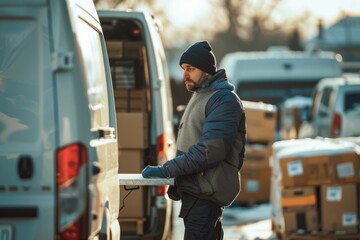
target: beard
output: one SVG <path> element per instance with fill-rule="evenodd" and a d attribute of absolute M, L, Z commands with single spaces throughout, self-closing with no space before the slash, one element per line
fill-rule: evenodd
<path fill-rule="evenodd" d="M 208 78 L 206 74 L 203 72 L 200 76 L 198 81 L 197 79 L 197 81 L 190 78 L 188 78 L 184 79 L 185 86 L 188 91 L 193 92 L 200 88 L 204 81 Z"/>

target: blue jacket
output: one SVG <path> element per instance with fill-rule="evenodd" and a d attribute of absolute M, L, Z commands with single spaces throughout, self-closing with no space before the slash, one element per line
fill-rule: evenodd
<path fill-rule="evenodd" d="M 177 189 L 170 187 L 168 192 L 170 197 L 176 193 L 180 195 L 183 191 L 200 198 L 209 199 L 223 206 L 230 205 L 240 191 L 240 180 L 239 171 L 242 165 L 244 157 L 246 135 L 245 112 L 240 99 L 234 92 L 234 87 L 226 78 L 225 70 L 218 70 L 213 76 L 206 80 L 200 88 L 196 90 L 189 102 L 180 123 L 179 132 L 177 142 L 177 156 L 173 159 L 164 164 L 164 166 L 170 176 L 175 178 L 175 184 Z"/>

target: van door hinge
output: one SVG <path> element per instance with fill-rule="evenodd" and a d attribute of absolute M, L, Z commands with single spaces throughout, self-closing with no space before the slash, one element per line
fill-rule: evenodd
<path fill-rule="evenodd" d="M 73 59 L 74 55 L 73 52 L 54 52 L 52 55 L 52 70 L 55 71 L 64 71 L 71 70 L 73 67 Z"/>
<path fill-rule="evenodd" d="M 156 80 L 158 81 L 154 81 L 153 86 L 154 89 L 160 89 L 162 84 L 162 81 L 160 80 Z"/>

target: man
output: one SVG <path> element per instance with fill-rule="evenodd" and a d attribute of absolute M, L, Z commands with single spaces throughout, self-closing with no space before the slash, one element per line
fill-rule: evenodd
<path fill-rule="evenodd" d="M 186 108 L 180 123 L 177 141 L 177 154 L 175 158 L 167 162 L 162 166 L 148 166 L 141 171 L 144 178 L 157 177 L 165 178 L 170 177 L 175 178 L 175 186 L 170 186 L 168 190 L 169 197 L 174 200 L 181 200 L 182 204 L 179 216 L 184 219 L 185 231 L 184 238 L 197 240 L 206 239 L 223 239 L 223 232 L 221 219 L 224 207 L 229 206 L 240 192 L 240 177 L 239 172 L 242 165 L 244 156 L 246 135 L 245 112 L 240 99 L 233 91 L 234 87 L 226 78 L 225 70 L 216 71 L 216 60 L 211 47 L 207 40 L 196 43 L 189 47 L 181 57 L 179 63 L 184 71 L 183 76 L 187 90 L 194 92 Z"/>

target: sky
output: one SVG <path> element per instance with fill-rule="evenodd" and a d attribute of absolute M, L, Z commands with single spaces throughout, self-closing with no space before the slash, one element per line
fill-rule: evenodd
<path fill-rule="evenodd" d="M 321 18 L 325 27 L 335 23 L 341 12 L 344 12 L 351 16 L 360 16 L 360 0 L 284 0 L 280 6 L 277 16 L 279 19 L 299 15 L 307 11 L 317 18 Z M 178 27 L 181 26 L 187 27 L 186 26 L 194 22 L 198 21 L 203 23 L 203 16 L 207 14 L 207 9 L 209 9 L 209 1 L 205 0 L 175 0 L 163 2 L 167 7 L 170 18 L 173 19 L 172 24 Z M 316 34 L 317 28 L 315 24 L 309 27 L 306 34 L 309 38 L 312 35 Z M 260 0 L 251 0 L 255 2 Z"/>
<path fill-rule="evenodd" d="M 315 16 L 322 19 L 325 26 L 332 25 L 337 19 L 341 12 L 347 13 L 352 16 L 360 16 L 360 0 L 285 0 L 283 7 L 285 13 L 292 14 L 301 14 L 302 12 L 309 11 Z"/>

